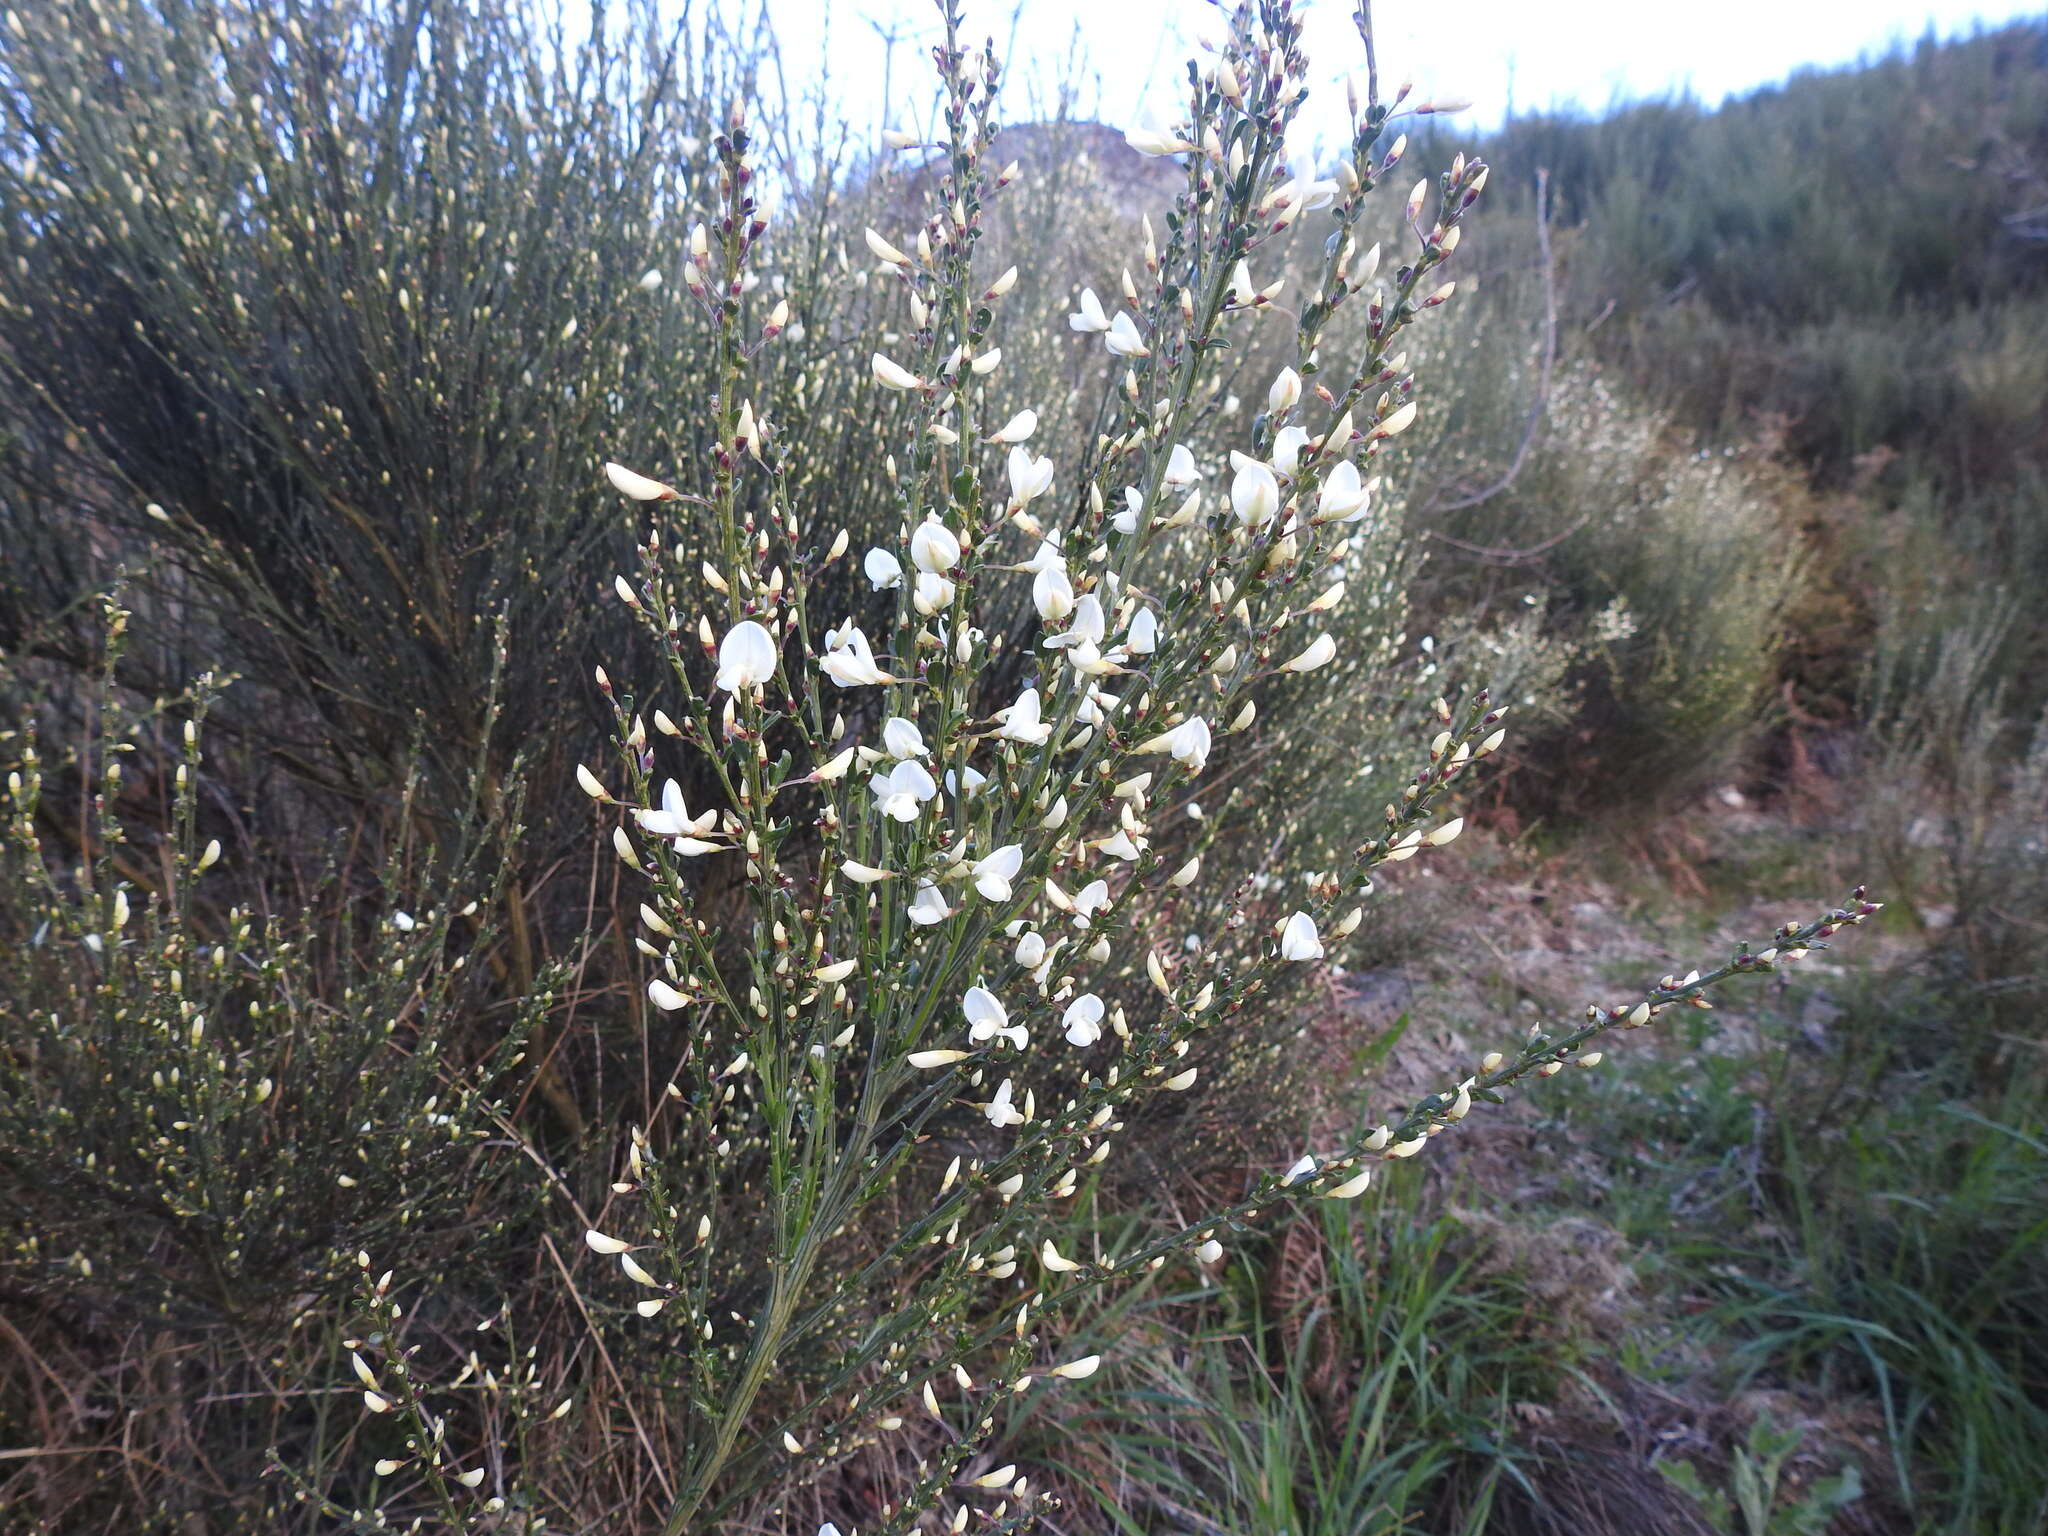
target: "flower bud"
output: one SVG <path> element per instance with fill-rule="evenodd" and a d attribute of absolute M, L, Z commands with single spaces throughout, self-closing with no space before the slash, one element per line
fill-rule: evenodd
<path fill-rule="evenodd" d="M 871 227 L 864 230 L 865 243 L 871 252 L 882 261 L 893 266 L 906 267 L 911 264 L 909 256 L 891 243 Z"/>
<path fill-rule="evenodd" d="M 678 494 L 673 488 L 661 482 L 639 474 L 613 462 L 606 462 L 603 467 L 605 475 L 615 489 L 631 499 L 644 501 L 653 500 L 663 501 L 676 499 Z"/>
<path fill-rule="evenodd" d="M 1394 436 L 1408 428 L 1415 420 L 1418 408 L 1416 402 L 1409 401 L 1396 409 L 1375 426 L 1370 435 L 1374 438 L 1386 438 Z"/>
<path fill-rule="evenodd" d="M 907 391 L 919 388 L 922 382 L 917 375 L 902 367 L 879 351 L 871 356 L 871 371 L 874 378 L 886 388 L 899 391 Z"/>

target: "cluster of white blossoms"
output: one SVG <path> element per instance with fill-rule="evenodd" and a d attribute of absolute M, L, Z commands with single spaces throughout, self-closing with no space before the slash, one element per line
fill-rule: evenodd
<path fill-rule="evenodd" d="M 790 443 L 744 399 L 749 350 L 734 330 L 751 247 L 765 223 L 745 205 L 746 164 L 722 144 L 731 209 L 703 245 L 695 276 L 726 367 L 713 484 L 689 499 L 724 553 L 702 565 L 706 613 L 650 537 L 642 575 L 615 588 L 670 652 L 677 715 L 643 716 L 609 687 L 629 789 L 620 803 L 585 769 L 592 798 L 629 808 L 612 841 L 622 861 L 654 882 L 637 944 L 656 964 L 646 995 L 702 1032 L 670 1096 L 703 1118 L 693 1137 L 714 1149 L 767 1145 L 804 1191 L 777 1190 L 774 1204 L 838 1228 L 870 1189 L 869 1166 L 915 1178 L 914 1148 L 945 1121 L 972 1141 L 889 1252 L 944 1251 L 906 1310 L 870 1328 L 844 1379 L 887 1367 L 901 1385 L 847 1391 L 845 1429 L 782 1439 L 790 1454 L 825 1457 L 899 1420 L 880 1406 L 922 1371 L 969 1389 L 973 1337 L 938 1354 L 919 1319 L 946 1294 L 1018 1293 L 1004 1389 L 1092 1373 L 1095 1356 L 1043 1370 L 1021 1352 L 1032 1318 L 1105 1278 L 1182 1254 L 1200 1266 L 1221 1261 L 1227 1214 L 1121 1258 L 1066 1256 L 1043 1228 L 1148 1097 L 1195 1087 L 1195 1037 L 1240 1012 L 1286 968 L 1317 962 L 1360 925 L 1371 868 L 1450 841 L 1461 824 L 1440 814 L 1453 778 L 1500 746 L 1499 717 L 1480 697 L 1447 734 L 1350 869 L 1319 876 L 1300 911 L 1263 913 L 1251 879 L 1231 885 L 1192 796 L 1258 718 L 1258 698 L 1336 662 L 1352 540 L 1374 514 L 1373 460 L 1418 414 L 1400 332 L 1450 295 L 1437 278 L 1486 170 L 1461 158 L 1441 181 L 1434 224 L 1408 209 L 1417 249 L 1389 285 L 1353 237 L 1364 199 L 1404 152 L 1376 147 L 1399 102 L 1361 110 L 1351 157 L 1328 179 L 1289 174 L 1284 141 L 1308 65 L 1289 8 L 1256 0 L 1237 11 L 1187 131 L 1139 147 L 1186 158 L 1187 191 L 1163 247 L 1144 221 L 1144 279 L 1125 274 L 1115 304 L 1082 287 L 1061 333 L 1108 370 L 1092 442 L 1064 401 L 998 399 L 1004 362 L 993 319 L 1021 272 L 978 280 L 972 262 L 984 201 L 1018 174 L 982 172 L 996 72 L 986 54 L 942 48 L 951 149 L 934 213 L 908 240 L 864 232 L 876 279 L 900 294 L 910 322 L 864 370 L 904 435 L 898 526 L 858 555 L 858 580 L 842 579 L 850 531 L 807 551 L 781 477 Z M 723 1324 L 691 1290 L 684 1250 L 712 1241 L 708 1215 L 691 1221 L 652 1136 L 639 1127 L 617 1192 L 645 1202 L 652 1252 L 593 1228 L 585 1242 L 646 1290 L 636 1310 L 709 1340 Z M 1205 406 L 1232 335 L 1282 314 L 1277 238 L 1322 211 L 1334 220 L 1325 260 L 1248 441 L 1217 443 Z M 751 943 L 724 949 L 683 872 L 713 860 L 744 861 Z M 816 1287 L 813 1317 L 846 1306 L 800 1222 L 774 1234 L 777 1285 Z M 1298 1163 L 1274 1187 L 1346 1199 L 1365 1188 L 1359 1150 Z M 1212 937 L 1166 953 L 1141 938 L 1164 911 L 1211 913 Z M 1342 372 L 1323 362 L 1324 328 L 1339 309 L 1362 317 L 1364 358 Z M 622 495 L 664 509 L 684 498 L 664 482 L 614 464 L 606 472 Z M 702 764 L 655 783 L 661 740 Z M 975 1485 L 1020 1492 L 1009 1467 Z M 957 1459 L 987 1430 L 958 1430 Z"/>

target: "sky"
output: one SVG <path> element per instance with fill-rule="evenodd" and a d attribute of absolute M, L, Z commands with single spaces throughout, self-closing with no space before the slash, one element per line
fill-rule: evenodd
<path fill-rule="evenodd" d="M 1411 74 L 1422 94 L 1473 99 L 1470 121 L 1481 127 L 1497 122 L 1511 103 L 1518 111 L 1569 104 L 1596 110 L 1614 101 L 1686 88 L 1710 104 L 1810 66 L 1841 65 L 1932 28 L 1944 35 L 2044 11 L 2040 0 L 1514 0 L 1376 0 L 1374 8 L 1383 81 Z M 1064 62 L 1078 51 L 1086 60 L 1080 111 L 1120 126 L 1162 126 L 1176 104 L 1181 68 L 1203 31 L 1216 32 L 1214 8 L 1198 0 L 966 0 L 972 38 L 992 37 L 1010 68 L 1011 90 L 1050 96 Z M 767 0 L 793 84 L 827 77 L 836 105 L 850 123 L 915 126 L 912 102 L 924 100 L 923 49 L 937 35 L 932 0 Z M 1348 0 L 1304 0 L 1313 91 L 1304 122 L 1311 135 L 1336 137 L 1343 123 L 1341 76 L 1361 59 Z M 1031 116 L 1007 90 L 1011 120 Z"/>

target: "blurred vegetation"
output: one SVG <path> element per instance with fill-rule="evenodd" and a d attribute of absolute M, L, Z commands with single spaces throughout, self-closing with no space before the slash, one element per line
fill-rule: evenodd
<path fill-rule="evenodd" d="M 608 1149 L 682 1046 L 643 1005 L 633 918 L 569 775 L 605 727 L 589 669 L 643 655 L 609 581 L 634 565 L 636 528 L 596 473 L 607 457 L 681 474 L 705 455 L 703 326 L 677 295 L 710 134 L 775 72 L 765 30 L 635 6 L 579 40 L 511 4 L 98 0 L 11 25 L 0 52 L 0 760 L 41 787 L 11 823 L 0 895 L 0 1444 L 49 1451 L 0 1465 L 0 1530 L 315 1530 L 263 1461 L 277 1444 L 332 1498 L 374 1500 L 352 1413 L 311 1384 L 345 1379 L 346 1269 L 364 1243 L 456 1299 L 424 1325 L 445 1343 L 515 1298 L 487 1363 L 619 1405 L 565 1266 L 536 1246 L 542 1200 L 602 1208 Z M 1459 307 L 1417 334 L 1433 402 L 1358 538 L 1341 687 L 1263 711 L 1224 795 L 1162 834 L 1262 871 L 1329 856 L 1400 787 L 1399 743 L 1454 681 L 1490 681 L 1515 706 L 1517 774 L 1479 809 L 1506 837 L 1537 823 L 1640 851 L 1711 788 L 1736 783 L 1785 819 L 1775 863 L 1742 865 L 1743 890 L 1863 873 L 1900 905 L 1884 966 L 1828 979 L 1824 1031 L 1804 977 L 1696 1070 L 1665 1062 L 1572 1090 L 1551 1128 L 1595 1145 L 1541 1192 L 1488 1190 L 1484 1168 L 1270 1236 L 1214 1297 L 1175 1297 L 1118 1324 L 1157 1344 L 1039 1454 L 1074 1486 L 1077 1530 L 1777 1531 L 1848 1464 L 1862 1486 L 1829 1530 L 2037 1535 L 2048 1523 L 2048 1231 L 2043 1228 L 2048 842 L 2048 21 L 1922 44 L 1712 107 L 1683 99 L 1512 121 L 1473 147 L 1495 166 Z M 880 314 L 859 231 L 908 227 L 931 176 L 915 159 L 880 164 L 792 102 L 764 133 L 787 195 L 773 278 L 797 308 L 761 413 L 805 440 L 802 521 L 818 541 L 893 528 L 892 411 L 847 348 Z M 1085 437 L 1115 381 L 1059 344 L 1077 285 L 1108 288 L 1146 184 L 1097 125 L 1060 121 L 1007 130 L 1028 173 L 991 240 L 1028 261 L 1047 230 L 1086 231 L 1039 259 L 1007 348 L 1020 399 Z M 1259 1036 L 1205 1045 L 1206 1115 L 1152 1127 L 1110 1203 L 1170 1198 L 1179 1180 L 1228 1181 L 1329 1083 L 1328 1000 L 1303 995 Z M 646 1476 L 607 1427 L 522 1441 L 573 1519 L 633 1504 Z M 1610 1272 L 1556 1281 L 1516 1228 L 1469 1212 L 1512 1197 L 1541 1222 L 1597 1221 L 1627 1247 Z M 1456 951 L 1464 909 L 1406 889 L 1364 954 L 1389 972 Z M 810 599 L 833 620 L 878 603 L 853 573 Z M 1618 1313 L 1530 1303 L 1612 1284 L 1632 1298 Z M 1211 456 L 1252 412 L 1219 397 Z M 1618 1432 L 1682 1420 L 1673 1449 Z M 1256 358 L 1240 376 L 1253 401 L 1281 359 Z M 163 1088 L 159 1036 L 189 1060 Z M 118 648 L 101 599 L 124 580 Z"/>

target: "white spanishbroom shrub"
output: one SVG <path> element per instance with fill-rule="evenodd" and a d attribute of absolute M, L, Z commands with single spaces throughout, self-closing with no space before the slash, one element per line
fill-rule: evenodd
<path fill-rule="evenodd" d="M 1118 294 L 1079 293 L 1062 341 L 1108 364 L 1108 387 L 1085 429 L 1065 402 L 1015 400 L 1004 387 L 1002 309 L 1032 274 L 978 259 L 984 220 L 1016 170 L 990 163 L 1000 69 L 944 0 L 942 141 L 927 146 L 930 211 L 914 229 L 867 232 L 866 250 L 898 295 L 886 348 L 857 347 L 876 396 L 910 424 L 888 467 L 899 505 L 892 537 L 861 549 L 802 468 L 807 443 L 756 408 L 755 368 L 789 319 L 785 301 L 755 279 L 773 236 L 740 111 L 715 143 L 718 207 L 696 234 L 684 284 L 713 326 L 715 449 L 698 464 L 605 468 L 650 517 L 638 569 L 615 588 L 669 657 L 664 676 L 597 682 L 617 721 L 617 760 L 578 772 L 641 899 L 638 937 L 650 1005 L 686 1027 L 687 1046 L 626 1143 L 607 1204 L 582 1216 L 578 1307 L 611 1309 L 602 1375 L 611 1452 L 653 1456 L 648 1425 L 661 1405 L 661 1536 L 714 1529 L 738 1514 L 791 1527 L 765 1492 L 818 1481 L 857 1451 L 900 1444 L 903 1485 L 888 1491 L 880 1531 L 1022 1529 L 1047 1499 L 993 1442 L 1004 1402 L 1092 1377 L 1100 1357 L 1061 1347 L 1055 1321 L 1078 1298 L 1168 1265 L 1214 1267 L 1260 1212 L 1288 1199 L 1357 1197 L 1380 1161 L 1406 1158 L 1522 1078 L 1598 1063 L 1595 1036 L 1688 1005 L 1728 974 L 1780 964 L 1874 909 L 1858 901 L 1707 974 L 1691 973 L 1478 1062 L 1406 1114 L 1267 1174 L 1237 1202 L 1109 1251 L 1073 1241 L 1076 1199 L 1144 1110 L 1202 1090 L 1191 1043 L 1238 1026 L 1290 968 L 1325 964 L 1361 924 L 1379 866 L 1429 855 L 1461 831 L 1448 795 L 1505 737 L 1483 689 L 1439 715 L 1396 802 L 1276 914 L 1189 815 L 1265 699 L 1317 686 L 1332 661 L 1355 543 L 1372 527 L 1376 463 L 1423 408 L 1402 336 L 1454 295 L 1446 268 L 1489 170 L 1460 155 L 1442 174 L 1399 184 L 1403 248 L 1383 251 L 1354 232 L 1403 157 L 1402 117 L 1436 110 L 1361 85 L 1348 152 L 1326 180 L 1291 168 L 1284 138 L 1308 87 L 1298 21 L 1284 0 L 1247 0 L 1192 83 L 1183 121 L 1131 145 L 1184 167 L 1183 191 L 1145 234 Z M 402 1310 L 365 1255 L 364 1407 L 399 1433 L 377 1469 L 455 1529 L 540 1529 L 548 1500 L 511 1489 L 517 1458 L 451 1444 L 450 1419 L 397 1335 Z M 1291 352 L 1235 448 L 1213 457 L 1215 376 L 1260 328 L 1278 326 Z M 579 1411 L 568 1386 L 519 1376 L 521 1450 Z M 1281 300 L 1276 242 L 1308 220 L 1324 251 L 1311 288 Z M 1355 351 L 1324 355 L 1339 316 Z M 629 1350 L 651 1386 L 614 1366 Z"/>

